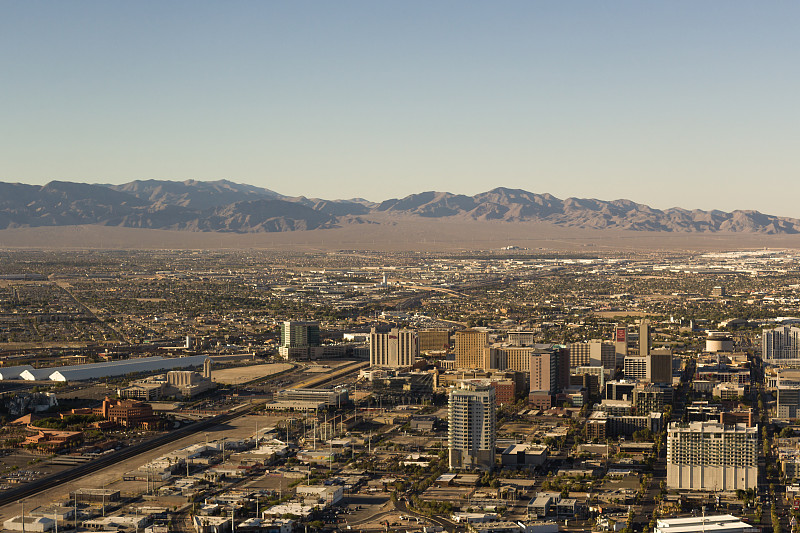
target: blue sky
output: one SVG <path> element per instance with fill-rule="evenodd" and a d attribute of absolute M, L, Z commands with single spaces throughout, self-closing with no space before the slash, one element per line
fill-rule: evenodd
<path fill-rule="evenodd" d="M 797 197 L 800 165 L 800 3 L 723 1 L 615 2 L 448 2 L 444 1 L 206 2 L 197 0 L 164 2 L 3 2 L 0 6 L 0 180 L 42 184 L 54 179 L 117 184 L 137 179 L 224 179 L 261 186 L 291 195 L 380 200 L 432 189 L 473 195 L 500 185 L 564 197 L 627 198 L 660 208 L 747 209 L 800 218 Z"/>

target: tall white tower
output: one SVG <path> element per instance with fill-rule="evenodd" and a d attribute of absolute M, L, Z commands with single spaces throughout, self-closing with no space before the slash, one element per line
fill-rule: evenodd
<path fill-rule="evenodd" d="M 449 465 L 451 469 L 466 468 L 485 470 L 493 470 L 495 461 L 496 427 L 496 414 L 495 391 L 487 380 L 466 380 L 459 382 L 458 387 L 451 391 L 449 399 Z"/>

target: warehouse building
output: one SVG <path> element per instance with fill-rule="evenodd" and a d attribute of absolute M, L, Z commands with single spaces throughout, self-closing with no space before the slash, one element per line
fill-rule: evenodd
<path fill-rule="evenodd" d="M 97 363 L 25 370 L 20 375 L 22 379 L 33 381 L 44 381 L 48 380 L 62 382 L 80 381 L 125 375 L 135 373 L 153 372 L 202 366 L 207 357 L 203 355 L 172 358 L 159 356 L 138 358 L 125 360 Z"/>
<path fill-rule="evenodd" d="M 21 375 L 24 371 L 33 370 L 35 369 L 30 365 L 19 365 L 21 366 L 5 367 L 0 367 L 0 380 L 16 380 L 23 379 Z"/>

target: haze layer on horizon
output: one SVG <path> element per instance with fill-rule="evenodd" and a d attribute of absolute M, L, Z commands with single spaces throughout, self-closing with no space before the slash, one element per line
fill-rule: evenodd
<path fill-rule="evenodd" d="M 800 218 L 795 199 L 800 110 L 795 101 L 800 89 L 799 3 L 777 2 L 766 6 L 749 2 L 556 3 L 536 2 L 235 2 L 178 1 L 167 3 L 35 2 L 6 4 L 0 24 L 4 98 L 0 100 L 0 180 L 42 184 L 54 179 L 117 184 L 137 179 L 228 180 L 266 187 L 286 195 L 381 200 L 433 189 L 472 195 L 501 185 L 565 197 L 627 198 L 659 208 L 747 209 Z"/>

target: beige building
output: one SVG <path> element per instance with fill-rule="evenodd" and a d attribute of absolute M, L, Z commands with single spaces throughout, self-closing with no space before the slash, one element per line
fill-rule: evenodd
<path fill-rule="evenodd" d="M 652 341 L 651 336 L 650 321 L 646 319 L 642 319 L 639 328 L 639 356 L 645 356 L 649 355 L 652 348 Z"/>
<path fill-rule="evenodd" d="M 469 329 L 455 332 L 454 341 L 455 363 L 457 369 L 483 369 L 490 367 L 489 360 L 488 335 L 486 332 L 473 329 Z"/>
<path fill-rule="evenodd" d="M 374 367 L 391 368 L 395 369 L 411 367 L 417 360 L 419 353 L 417 331 L 409 329 L 392 328 L 388 333 L 378 333 L 376 329 L 372 328 L 369 339 L 370 365 Z"/>
<path fill-rule="evenodd" d="M 758 427 L 748 427 L 744 424 L 727 425 L 707 422 L 693 422 L 688 424 L 671 423 L 668 429 L 667 440 L 667 485 L 670 489 L 685 490 L 732 491 L 757 487 L 758 479 Z"/>
<path fill-rule="evenodd" d="M 567 345 L 570 351 L 570 364 L 571 368 L 576 368 L 580 366 L 602 366 L 605 368 L 613 370 L 616 365 L 616 348 L 614 344 L 598 340 L 592 340 L 588 342 L 572 343 Z"/>
<path fill-rule="evenodd" d="M 504 345 L 494 345 L 489 349 L 487 361 L 489 365 L 486 369 L 501 370 L 511 370 L 521 372 L 527 374 L 530 369 L 530 356 L 537 351 L 534 347 L 523 347 Z"/>

